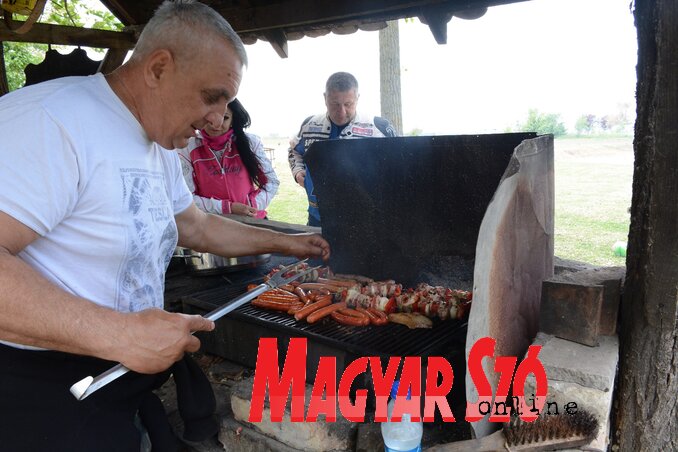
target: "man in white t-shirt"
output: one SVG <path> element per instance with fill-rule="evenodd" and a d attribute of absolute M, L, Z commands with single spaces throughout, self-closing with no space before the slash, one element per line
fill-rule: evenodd
<path fill-rule="evenodd" d="M 87 375 L 95 375 L 117 361 L 140 374 L 155 374 L 166 370 L 186 353 L 198 350 L 200 342 L 190 332 L 213 330 L 214 324 L 205 318 L 163 311 L 164 273 L 176 245 L 221 255 L 234 256 L 274 252 L 302 257 L 329 257 L 329 245 L 319 234 L 287 235 L 248 226 L 197 210 L 184 183 L 178 156 L 169 150 L 186 146 L 189 137 L 209 123 L 216 128 L 222 123 L 227 104 L 236 96 L 247 57 L 242 42 L 223 18 L 204 4 L 182 1 L 163 4 L 145 28 L 130 60 L 111 74 L 59 79 L 21 89 L 0 98 L 0 181 L 0 411 L 0 442 L 3 448 L 29 450 L 138 450 L 138 433 L 133 424 L 139 398 L 123 392 L 137 390 L 138 380 L 124 377 L 80 403 L 68 394 L 69 385 Z"/>

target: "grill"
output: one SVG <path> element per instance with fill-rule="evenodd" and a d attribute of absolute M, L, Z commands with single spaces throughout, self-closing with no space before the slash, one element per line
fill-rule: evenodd
<path fill-rule="evenodd" d="M 552 219 L 552 140 L 529 134 L 501 134 L 493 135 L 385 138 L 358 140 L 331 140 L 314 142 L 305 156 L 318 196 L 323 233 L 332 247 L 329 265 L 335 272 L 360 274 L 377 279 L 393 279 L 411 289 L 421 282 L 475 292 L 470 321 L 434 320 L 433 329 L 409 329 L 402 325 L 348 327 L 327 319 L 311 325 L 285 314 L 244 306 L 217 321 L 217 332 L 199 334 L 205 350 L 250 367 L 255 367 L 260 337 L 277 337 L 280 369 L 284 362 L 290 338 L 307 337 L 306 380 L 313 383 L 321 356 L 335 356 L 338 380 L 347 366 L 359 356 L 380 356 L 384 362 L 390 356 L 420 356 L 424 367 L 428 356 L 442 356 L 451 363 L 454 373 L 452 405 L 464 400 L 465 341 L 488 335 L 496 338 L 504 354 L 520 356 L 527 346 L 525 341 L 536 332 L 536 316 L 541 278 L 552 275 L 553 238 Z M 229 275 L 231 284 L 225 288 L 205 290 L 183 298 L 185 312 L 205 314 L 246 291 L 245 276 Z M 369 371 L 356 380 L 352 389 L 373 387 Z M 274 255 L 267 268 L 259 268 L 259 279 L 274 266 L 290 262 Z"/>
<path fill-rule="evenodd" d="M 422 385 L 425 379 L 426 358 L 430 356 L 443 356 L 451 363 L 457 383 L 448 398 L 453 405 L 463 400 L 463 378 L 465 367 L 463 354 L 467 323 L 459 320 L 435 321 L 432 329 L 410 329 L 400 324 L 389 324 L 382 326 L 353 327 L 341 325 L 328 318 L 313 324 L 298 322 L 291 315 L 260 309 L 248 304 L 235 310 L 216 322 L 217 329 L 211 333 L 197 333 L 205 351 L 221 356 L 251 368 L 255 368 L 259 339 L 265 337 L 276 337 L 278 341 L 279 368 L 282 370 L 290 338 L 307 337 L 306 382 L 313 385 L 320 358 L 329 356 L 336 357 L 337 382 L 349 364 L 359 357 L 368 356 L 380 356 L 384 369 L 390 356 L 422 356 Z M 228 302 L 245 291 L 247 284 L 241 283 L 222 288 L 207 290 L 182 298 L 185 313 L 204 314 Z M 368 407 L 373 408 L 374 399 L 371 372 L 358 375 L 351 387 L 351 397 L 359 389 L 366 389 L 368 393 Z"/>
<path fill-rule="evenodd" d="M 310 343 L 319 343 L 345 353 L 361 356 L 422 356 L 441 355 L 453 343 L 464 343 L 466 322 L 458 320 L 435 321 L 432 329 L 410 329 L 400 324 L 389 324 L 382 326 L 352 327 L 339 324 L 328 318 L 315 324 L 296 321 L 293 316 L 282 313 L 260 309 L 248 304 L 237 309 L 230 314 L 228 320 L 248 323 L 249 327 L 261 333 L 260 337 L 271 337 L 273 332 L 292 337 L 307 337 Z M 184 298 L 185 311 L 202 314 L 223 305 L 246 290 L 243 284 L 222 289 L 212 289 Z M 253 347 L 252 352 L 245 355 L 255 357 L 257 344 L 244 344 L 239 340 L 235 347 Z M 242 364 L 253 365 L 250 358 L 248 362 Z"/>

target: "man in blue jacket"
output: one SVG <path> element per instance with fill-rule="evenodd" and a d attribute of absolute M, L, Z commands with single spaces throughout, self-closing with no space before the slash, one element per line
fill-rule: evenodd
<path fill-rule="evenodd" d="M 314 193 L 313 182 L 304 162 L 304 154 L 312 143 L 319 140 L 382 137 L 391 137 L 396 136 L 394 127 L 387 119 L 376 116 L 356 114 L 359 95 L 358 82 L 352 74 L 345 72 L 338 72 L 331 75 L 327 81 L 324 96 L 327 112 L 309 117 L 304 120 L 298 133 L 291 141 L 288 153 L 288 159 L 292 174 L 296 182 L 306 190 L 309 204 L 308 211 L 308 226 L 321 226 L 317 197 Z"/>

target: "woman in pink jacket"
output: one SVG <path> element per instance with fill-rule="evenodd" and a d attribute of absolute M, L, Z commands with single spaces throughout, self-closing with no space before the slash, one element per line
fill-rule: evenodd
<path fill-rule="evenodd" d="M 191 138 L 186 148 L 180 149 L 179 153 L 185 180 L 194 197 L 195 204 L 203 211 L 220 214 L 236 214 L 262 218 L 266 216 L 266 209 L 278 189 L 279 181 L 272 167 L 270 160 L 266 157 L 261 139 L 244 131 L 251 123 L 250 116 L 237 99 L 229 104 L 221 128 L 215 129 L 208 125 L 200 132 L 201 138 Z"/>

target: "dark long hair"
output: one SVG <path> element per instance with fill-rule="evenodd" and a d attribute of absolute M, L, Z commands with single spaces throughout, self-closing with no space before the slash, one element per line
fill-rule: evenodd
<path fill-rule="evenodd" d="M 243 163 L 249 175 L 252 182 L 256 187 L 261 188 L 267 183 L 267 178 L 264 173 L 262 168 L 261 163 L 252 149 L 251 144 L 244 130 L 251 125 L 251 120 L 249 114 L 238 100 L 234 99 L 228 106 L 232 113 L 232 122 L 231 126 L 234 132 L 236 147 Z"/>

